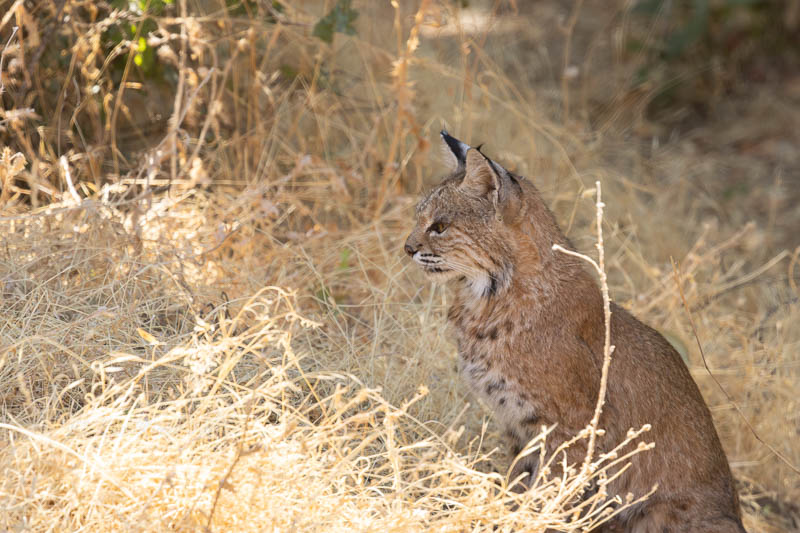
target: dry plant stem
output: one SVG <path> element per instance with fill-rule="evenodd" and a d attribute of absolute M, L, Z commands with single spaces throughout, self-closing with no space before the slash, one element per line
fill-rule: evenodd
<path fill-rule="evenodd" d="M 794 269 L 798 262 L 798 257 L 800 257 L 800 245 L 794 251 L 792 255 L 788 269 L 788 278 L 790 286 L 794 292 L 798 293 L 798 297 L 800 297 L 800 291 L 794 279 Z"/>
<path fill-rule="evenodd" d="M 226 488 L 230 488 L 228 481 L 236 466 L 243 456 L 256 451 L 261 447 L 257 445 L 248 450 L 244 451 L 244 442 L 247 436 L 249 424 L 252 414 L 252 408 L 255 401 L 255 394 L 257 389 L 253 389 L 248 405 L 248 412 L 245 418 L 243 432 L 238 442 L 236 455 L 223 477 L 220 479 L 211 509 L 209 512 L 205 530 L 211 532 L 211 524 L 222 490 Z"/>
<path fill-rule="evenodd" d="M 565 40 L 562 70 L 561 84 L 563 107 L 563 119 L 564 123 L 568 123 L 570 108 L 568 79 L 567 72 L 571 58 L 571 49 L 572 35 L 584 0 L 576 0 L 566 26 L 562 29 L 565 35 Z"/>
<path fill-rule="evenodd" d="M 185 79 L 186 52 L 188 36 L 186 30 L 186 24 L 181 24 L 180 36 L 181 40 L 181 47 L 179 59 L 178 74 L 178 81 L 175 96 L 173 114 L 170 120 L 170 172 L 171 182 L 175 182 L 177 175 L 177 131 L 180 125 L 181 110 L 183 98 Z M 180 0 L 181 17 L 185 20 L 187 16 L 185 0 Z"/>
<path fill-rule="evenodd" d="M 12 29 L 12 33 L 3 49 L 2 53 L 0 53 L 0 95 L 2 95 L 4 91 L 5 87 L 2 80 L 3 64 L 6 52 L 11 42 L 15 36 L 19 28 L 15 25 Z"/>
<path fill-rule="evenodd" d="M 131 45 L 121 79 L 115 100 L 110 122 L 108 126 L 111 136 L 111 152 L 113 163 L 114 173 L 119 177 L 119 151 L 116 140 L 117 130 L 116 125 L 119 111 L 122 106 L 122 99 L 127 82 L 131 67 L 133 63 L 136 50 L 134 48 L 138 42 L 141 35 L 142 28 L 142 24 L 136 24 L 136 32 L 130 44 Z M 144 8 L 142 12 L 147 14 L 151 1 L 147 0 Z"/>
<path fill-rule="evenodd" d="M 0 429 L 16 432 L 26 436 L 32 441 L 46 444 L 65 453 L 79 460 L 87 467 L 117 489 L 123 492 L 126 497 L 134 499 L 134 495 L 123 485 L 107 473 L 103 466 L 97 463 L 87 456 L 77 452 L 68 446 L 43 434 L 34 432 L 20 426 L 7 424 L 0 422 Z"/>
<path fill-rule="evenodd" d="M 196 144 L 191 155 L 186 161 L 178 173 L 178 177 L 182 176 L 190 167 L 193 161 L 198 155 L 204 144 L 205 139 L 215 113 L 209 112 L 206 117 Z M 238 49 L 235 49 L 222 74 L 220 83 L 216 87 L 213 81 L 211 91 L 214 95 L 213 101 L 217 101 L 221 96 L 224 90 L 226 81 L 237 56 L 238 58 Z M 193 93 L 184 109 L 184 118 L 201 86 L 198 86 Z M 206 77 L 203 83 L 213 74 L 217 73 L 216 67 L 212 67 Z"/>
<path fill-rule="evenodd" d="M 714 299 L 731 290 L 754 281 L 763 274 L 785 258 L 792 256 L 788 250 L 782 250 L 781 252 L 768 261 L 763 265 L 755 270 L 732 281 L 725 283 L 718 287 L 711 293 L 704 297 L 704 301 L 695 308 L 696 311 L 706 306 Z"/>
<path fill-rule="evenodd" d="M 706 371 L 726 398 L 733 406 L 756 439 L 765 446 L 779 459 L 794 472 L 800 475 L 800 468 L 792 464 L 783 454 L 761 438 L 744 414 L 741 409 L 722 385 L 713 374 L 708 365 L 691 312 L 684 294 L 683 287 L 680 281 L 680 270 L 673 259 L 672 264 L 674 277 L 685 310 Z"/>
<path fill-rule="evenodd" d="M 74 54 L 71 59 L 65 81 L 59 92 L 55 113 L 56 117 L 55 125 L 54 126 L 57 133 L 57 138 L 56 147 L 59 153 L 61 152 L 61 130 L 62 112 L 66 98 L 70 80 L 73 80 L 74 72 L 77 65 L 78 55 Z"/>
<path fill-rule="evenodd" d="M 391 141 L 388 155 L 381 180 L 381 184 L 376 203 L 375 215 L 378 216 L 383 208 L 384 200 L 388 187 L 388 183 L 391 178 L 392 172 L 392 168 L 391 163 L 395 158 L 402 131 L 403 119 L 400 109 L 403 104 L 398 101 L 398 115 Z M 398 41 L 398 52 L 402 55 L 403 46 L 402 39 L 402 24 L 400 12 L 400 7 L 397 2 L 393 2 L 392 5 L 395 11 L 394 26 Z M 407 63 L 405 59 L 399 59 L 394 72 L 396 85 L 405 85 L 407 72 Z"/>
<path fill-rule="evenodd" d="M 554 250 L 582 259 L 590 263 L 599 274 L 603 299 L 605 334 L 603 353 L 603 362 L 599 394 L 594 414 L 590 423 L 590 433 L 586 456 L 581 470 L 581 474 L 586 474 L 590 467 L 594 452 L 599 421 L 604 403 L 607 386 L 609 368 L 614 347 L 611 343 L 610 334 L 611 321 L 610 300 L 605 269 L 604 247 L 602 230 L 603 210 L 604 205 L 601 198 L 601 183 L 597 180 L 596 185 L 597 194 L 596 209 L 598 263 L 588 256 L 564 248 L 557 244 L 552 245 Z"/>
<path fill-rule="evenodd" d="M 81 200 L 75 188 L 71 178 L 71 174 L 66 156 L 61 156 L 60 161 L 63 170 L 69 193 L 76 204 L 80 204 Z"/>
<path fill-rule="evenodd" d="M 169 142 L 171 163 L 177 164 L 177 132 L 194 102 L 199 92 L 217 72 L 217 67 L 211 67 L 189 96 L 185 104 L 177 105 L 177 101 L 183 99 L 176 97 L 176 103 L 173 114 L 170 119 L 170 130 L 156 148 L 156 151 Z M 200 136 L 191 156 L 186 160 L 181 168 L 175 170 L 174 175 L 170 174 L 172 183 L 185 173 L 204 145 L 203 140 L 214 116 L 213 111 L 206 114 Z M 149 177 L 144 180 L 135 180 L 135 184 L 142 183 L 149 188 Z M 215 95 L 215 99 L 219 98 L 220 90 L 212 86 L 211 92 Z M 229 66 L 223 74 L 223 86 L 229 72 Z M 232 58 L 228 66 L 234 62 Z M 175 126 L 172 126 L 173 118 Z"/>
<path fill-rule="evenodd" d="M 391 2 L 395 12 L 394 28 L 397 33 L 399 58 L 395 61 L 392 72 L 394 89 L 397 102 L 397 117 L 391 142 L 383 173 L 380 182 L 380 187 L 376 200 L 374 213 L 376 217 L 380 215 L 386 202 L 386 196 L 391 186 L 395 184 L 402 169 L 398 162 L 398 168 L 394 168 L 393 163 L 397 156 L 404 133 L 404 125 L 408 124 L 412 129 L 416 128 L 413 116 L 410 112 L 413 98 L 413 93 L 408 80 L 408 73 L 414 53 L 419 45 L 419 32 L 428 8 L 429 0 L 422 0 L 414 18 L 414 22 L 409 32 L 408 38 L 403 47 L 402 34 L 402 23 L 399 3 L 395 1 Z"/>

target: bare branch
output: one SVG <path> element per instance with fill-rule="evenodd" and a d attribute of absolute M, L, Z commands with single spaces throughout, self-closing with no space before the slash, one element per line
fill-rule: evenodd
<path fill-rule="evenodd" d="M 596 185 L 597 194 L 596 207 L 597 241 L 596 246 L 598 250 L 598 262 L 586 255 L 566 249 L 558 244 L 554 244 L 552 249 L 582 259 L 592 265 L 599 275 L 603 300 L 605 331 L 603 354 L 603 362 L 599 394 L 593 417 L 589 425 L 590 433 L 586 456 L 581 470 L 583 474 L 588 473 L 595 450 L 599 420 L 605 400 L 611 356 L 615 347 L 611 345 L 610 332 L 611 320 L 610 299 L 605 270 L 604 255 L 604 244 L 602 230 L 603 211 L 604 205 L 601 195 L 601 183 L 597 180 Z"/>

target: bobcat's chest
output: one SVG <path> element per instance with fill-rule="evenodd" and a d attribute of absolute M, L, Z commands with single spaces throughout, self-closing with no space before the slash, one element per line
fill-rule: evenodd
<path fill-rule="evenodd" d="M 504 424 L 513 424 L 521 415 L 517 412 L 525 410 L 525 400 L 519 390 L 519 386 L 508 377 L 496 366 L 492 365 L 491 361 L 470 359 L 460 352 L 459 357 L 460 373 L 472 392 L 483 400 L 494 413 Z"/>
<path fill-rule="evenodd" d="M 484 401 L 501 423 L 508 429 L 535 418 L 535 410 L 531 401 L 531 396 L 521 386 L 517 376 L 513 376 L 507 363 L 515 356 L 511 352 L 512 345 L 504 334 L 503 323 L 472 324 L 468 321 L 451 316 L 450 322 L 455 331 L 459 352 L 459 368 L 461 375 L 473 393 Z"/>

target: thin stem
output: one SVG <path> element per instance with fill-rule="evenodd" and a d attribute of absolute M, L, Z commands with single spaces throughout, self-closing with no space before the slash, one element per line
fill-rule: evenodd
<path fill-rule="evenodd" d="M 602 231 L 603 209 L 605 205 L 602 201 L 601 190 L 601 183 L 597 180 L 596 185 L 597 194 L 596 207 L 597 241 L 596 246 L 598 250 L 598 262 L 588 256 L 565 248 L 557 244 L 552 245 L 552 249 L 581 259 L 592 265 L 599 275 L 603 302 L 605 336 L 604 334 L 603 362 L 600 385 L 596 407 L 590 423 L 590 430 L 586 456 L 581 469 L 582 476 L 589 471 L 595 449 L 599 422 L 605 400 L 611 356 L 615 348 L 611 343 L 611 320 L 610 299 L 605 268 L 603 235 Z"/>

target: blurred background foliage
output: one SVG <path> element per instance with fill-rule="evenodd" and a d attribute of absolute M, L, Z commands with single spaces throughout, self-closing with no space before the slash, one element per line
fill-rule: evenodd
<path fill-rule="evenodd" d="M 651 105 L 652 110 L 664 110 L 681 101 L 688 101 L 700 106 L 709 99 L 710 92 L 731 90 L 735 85 L 758 83 L 777 73 L 794 69 L 800 60 L 800 48 L 797 44 L 800 21 L 800 3 L 793 0 L 778 1 L 762 0 L 639 0 L 632 8 L 631 15 L 641 20 L 636 26 L 647 30 L 630 36 L 625 46 L 632 52 L 644 52 L 645 59 L 637 72 L 636 83 L 656 82 L 661 88 Z"/>
<path fill-rule="evenodd" d="M 212 94 L 228 93 L 227 103 L 244 97 L 243 89 L 258 84 L 312 84 L 321 91 L 347 91 L 345 78 L 334 81 L 335 53 L 330 47 L 336 35 L 355 36 L 360 22 L 369 25 L 351 0 L 315 3 L 280 0 L 108 0 L 4 0 L 0 39 L 6 43 L 0 141 L 41 166 L 38 177 L 55 184 L 49 169 L 61 154 L 74 154 L 90 172 L 96 184 L 142 167 L 137 157 L 167 133 L 175 95 L 187 89 L 191 103 L 180 125 L 188 138 L 196 138 L 203 126 L 198 117 L 215 114 L 212 126 L 202 131 L 208 147 L 237 131 L 247 131 L 247 122 L 240 117 L 211 111 Z M 645 93 L 644 115 L 669 123 L 676 111 L 691 106 L 693 117 L 704 116 L 723 95 L 743 86 L 775 79 L 795 70 L 800 58 L 799 38 L 800 2 L 791 0 L 639 0 L 613 4 L 613 14 L 604 30 L 617 39 L 617 71 L 632 72 L 604 99 L 599 91 L 593 109 L 599 110 L 621 94 Z M 268 29 L 276 24 L 299 27 L 311 39 L 291 52 L 281 52 L 282 60 L 269 81 L 260 67 L 274 52 L 278 33 Z M 512 12 L 514 16 L 536 18 L 537 12 L 554 6 L 569 10 L 571 2 L 485 2 L 462 0 L 451 7 L 486 9 L 490 13 Z M 240 71 L 218 80 L 220 72 L 235 64 Z M 592 121 L 602 114 L 588 111 L 583 118 Z M 309 63 L 322 56 L 329 57 L 312 67 Z M 563 76 L 575 75 L 568 67 Z M 20 30 L 11 38 L 14 26 Z"/>

